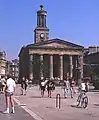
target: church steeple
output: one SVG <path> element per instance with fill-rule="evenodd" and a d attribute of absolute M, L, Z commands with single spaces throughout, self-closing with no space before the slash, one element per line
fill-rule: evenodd
<path fill-rule="evenodd" d="M 46 25 L 46 19 L 47 11 L 45 11 L 43 5 L 40 5 L 40 10 L 37 11 L 37 26 L 35 30 L 34 31 L 34 39 L 35 43 L 36 43 L 48 40 L 49 38 L 49 30 Z"/>
<path fill-rule="evenodd" d="M 41 10 L 37 11 L 37 27 L 46 27 L 46 18 L 47 10 L 46 12 L 43 8 L 43 5 L 40 5 L 40 9 Z"/>

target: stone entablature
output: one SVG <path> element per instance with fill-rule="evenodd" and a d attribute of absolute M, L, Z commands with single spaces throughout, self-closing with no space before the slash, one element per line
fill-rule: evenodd
<path fill-rule="evenodd" d="M 29 52 L 29 54 L 52 54 L 65 55 L 82 55 L 82 52 L 81 51 L 67 50 L 62 50 L 56 49 L 57 50 L 52 49 L 54 50 L 48 49 L 42 49 L 44 50 L 40 49 L 30 49 Z"/>

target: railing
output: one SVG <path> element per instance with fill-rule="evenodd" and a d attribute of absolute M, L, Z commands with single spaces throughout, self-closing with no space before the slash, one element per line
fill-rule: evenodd
<path fill-rule="evenodd" d="M 56 106 L 59 110 L 60 109 L 61 99 L 59 92 L 56 96 Z"/>

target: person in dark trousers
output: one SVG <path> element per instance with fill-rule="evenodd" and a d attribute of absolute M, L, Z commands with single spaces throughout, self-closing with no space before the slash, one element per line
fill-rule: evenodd
<path fill-rule="evenodd" d="M 28 80 L 24 77 L 22 78 L 21 87 L 21 95 L 24 95 L 22 94 L 26 95 L 28 83 Z M 25 90 L 25 94 L 24 92 Z"/>
<path fill-rule="evenodd" d="M 46 85 L 44 80 L 42 80 L 40 84 L 41 94 L 42 97 L 44 97 L 44 94 Z"/>
<path fill-rule="evenodd" d="M 48 97 L 52 98 L 51 97 L 52 90 L 53 84 L 53 82 L 49 80 L 47 83 L 47 85 Z"/>

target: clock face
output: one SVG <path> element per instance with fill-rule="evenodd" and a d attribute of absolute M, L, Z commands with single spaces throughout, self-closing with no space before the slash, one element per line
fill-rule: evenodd
<path fill-rule="evenodd" d="M 42 33 L 41 32 L 40 36 L 43 40 L 44 37 L 44 34 Z"/>

